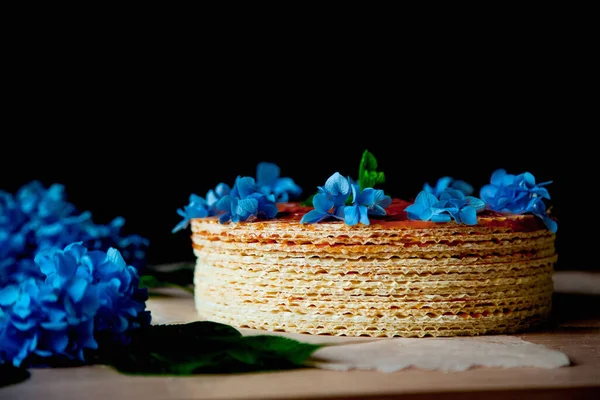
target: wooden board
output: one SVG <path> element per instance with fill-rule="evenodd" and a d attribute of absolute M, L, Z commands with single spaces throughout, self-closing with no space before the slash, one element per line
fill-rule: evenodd
<path fill-rule="evenodd" d="M 75 368 L 33 370 L 31 379 L 23 383 L 0 389 L 0 399 L 105 399 L 113 400 L 122 398 L 161 399 L 385 399 L 403 398 L 434 399 L 470 398 L 503 399 L 517 397 L 521 399 L 555 398 L 559 399 L 600 398 L 600 294 L 581 294 L 581 288 L 587 287 L 586 293 L 600 291 L 600 274 L 584 273 L 557 273 L 553 320 L 550 327 L 539 331 L 516 335 L 525 340 L 541 344 L 566 353 L 572 361 L 572 366 L 549 370 L 529 368 L 509 369 L 477 368 L 462 372 L 448 373 L 433 371 L 408 370 L 392 373 L 365 371 L 339 372 L 311 369 L 269 373 L 257 373 L 233 375 L 201 375 L 190 377 L 143 377 L 120 374 L 108 367 L 98 366 Z M 147 302 L 156 323 L 184 323 L 197 319 L 191 295 L 183 291 L 169 290 Z M 305 341 L 320 342 L 345 341 L 353 339 L 302 335 L 291 335 Z M 247 335 L 254 332 L 243 330 Z"/>

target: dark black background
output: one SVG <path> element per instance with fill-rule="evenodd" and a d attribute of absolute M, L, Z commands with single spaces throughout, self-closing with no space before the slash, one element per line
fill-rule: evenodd
<path fill-rule="evenodd" d="M 468 181 L 477 188 L 486 183 L 495 168 L 505 168 L 511 173 L 532 172 L 539 182 L 551 180 L 552 211 L 559 220 L 558 236 L 559 269 L 594 269 L 592 253 L 596 244 L 589 232 L 596 222 L 593 190 L 597 176 L 596 148 L 588 138 L 591 107 L 577 95 L 575 78 L 547 65 L 506 64 L 493 69 L 483 65 L 457 69 L 449 65 L 416 65 L 408 72 L 376 64 L 367 69 L 318 65 L 270 65 L 265 69 L 248 64 L 213 64 L 209 70 L 181 64 L 166 69 L 147 67 L 131 68 L 115 63 L 89 69 L 76 65 L 62 71 L 29 64 L 11 82 L 2 131 L 0 188 L 11 192 L 35 178 L 47 185 L 55 182 L 65 184 L 69 200 L 81 210 L 90 210 L 98 223 L 106 223 L 118 215 L 126 218 L 125 232 L 140 233 L 151 240 L 147 261 L 154 264 L 193 259 L 188 232 L 170 233 L 180 219 L 175 210 L 187 204 L 189 193 L 203 194 L 220 182 L 232 183 L 237 175 L 254 175 L 258 161 L 276 162 L 284 175 L 294 178 L 308 196 L 334 172 L 355 176 L 363 149 L 373 152 L 388 180 L 383 187 L 389 195 L 406 198 L 415 197 L 425 181 L 433 183 L 444 174 Z"/>

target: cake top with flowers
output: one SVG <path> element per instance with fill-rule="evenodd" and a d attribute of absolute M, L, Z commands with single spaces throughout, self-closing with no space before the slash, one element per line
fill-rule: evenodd
<path fill-rule="evenodd" d="M 274 220 L 299 220 L 300 224 L 343 223 L 349 226 L 368 226 L 372 224 L 403 227 L 430 227 L 435 224 L 490 225 L 502 220 L 512 224 L 524 224 L 531 228 L 544 226 L 554 233 L 557 229 L 557 224 L 546 208 L 546 201 L 551 200 L 546 186 L 552 182 L 537 183 L 532 173 L 509 174 L 505 169 L 498 169 L 492 173 L 489 183 L 483 186 L 476 192 L 474 187 L 465 181 L 446 176 L 439 178 L 434 186 L 424 182 L 422 189 L 412 201 L 393 199 L 376 186 L 385 182 L 386 177 L 378 168 L 377 159 L 366 149 L 360 161 L 358 180 L 335 171 L 322 186 L 317 186 L 316 192 L 301 202 L 296 201 L 303 192 L 291 177 L 280 177 L 280 168 L 274 164 L 265 162 L 258 164 L 256 178 L 238 176 L 232 186 L 220 183 L 203 197 L 195 194 L 190 195 L 189 204 L 176 212 L 184 219 L 172 230 L 175 232 L 186 228 L 191 220 L 197 218 L 208 218 L 222 224 Z"/>

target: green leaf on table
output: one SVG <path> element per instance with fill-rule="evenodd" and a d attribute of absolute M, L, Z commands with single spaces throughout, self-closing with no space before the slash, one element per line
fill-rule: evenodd
<path fill-rule="evenodd" d="M 302 342 L 278 336 L 255 336 L 245 337 L 234 328 L 228 325 L 205 321 L 201 321 L 187 324 L 152 326 L 138 333 L 133 339 L 131 344 L 123 351 L 114 352 L 110 359 L 104 361 L 122 372 L 133 374 L 161 374 L 184 375 L 203 373 L 222 373 L 276 370 L 305 367 L 304 363 L 316 349 L 322 346 Z"/>
<path fill-rule="evenodd" d="M 140 282 L 139 286 L 142 288 L 155 288 L 164 287 L 168 285 L 167 283 L 159 281 L 157 278 L 151 275 L 142 275 L 140 278 Z"/>
<path fill-rule="evenodd" d="M 158 288 L 173 287 L 179 288 L 188 292 L 193 293 L 193 288 L 186 285 L 183 285 L 169 281 L 159 280 L 156 276 L 152 275 L 142 275 L 140 278 L 140 282 L 139 287 L 142 288 L 154 289 Z"/>
<path fill-rule="evenodd" d="M 361 191 L 365 188 L 371 187 L 371 188 L 378 184 L 385 182 L 385 176 L 383 172 L 378 172 L 377 169 L 378 165 L 375 156 L 367 150 L 365 150 L 362 156 L 361 161 L 359 167 L 359 174 L 358 181 Z"/>
<path fill-rule="evenodd" d="M 245 343 L 254 350 L 266 357 L 268 356 L 284 358 L 293 364 L 301 364 L 312 355 L 314 351 L 323 346 L 306 343 L 280 336 L 261 335 L 259 336 L 249 336 L 244 338 Z"/>

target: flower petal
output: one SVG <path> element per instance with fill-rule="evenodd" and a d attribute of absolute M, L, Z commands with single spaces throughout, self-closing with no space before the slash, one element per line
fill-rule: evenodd
<path fill-rule="evenodd" d="M 473 186 L 466 182 L 461 180 L 456 180 L 452 183 L 451 188 L 453 189 L 461 191 L 463 194 L 467 195 L 471 195 L 474 191 L 474 190 Z"/>
<path fill-rule="evenodd" d="M 258 211 L 258 200 L 255 198 L 249 197 L 251 198 L 247 198 L 239 200 L 238 203 L 236 213 L 242 215 L 256 215 Z"/>
<path fill-rule="evenodd" d="M 323 212 L 327 212 L 331 210 L 334 206 L 334 202 L 331 198 L 331 197 L 324 193 L 317 193 L 313 198 L 313 205 L 315 209 L 320 211 Z"/>
<path fill-rule="evenodd" d="M 466 199 L 468 205 L 472 207 L 477 211 L 483 210 L 485 207 L 485 202 L 482 200 L 476 197 L 471 196 L 467 196 Z"/>
<path fill-rule="evenodd" d="M 530 188 L 535 186 L 535 177 L 531 174 L 532 173 L 526 172 L 522 174 L 520 174 L 517 178 L 518 180 L 522 180 L 523 184 L 524 182 L 525 187 Z"/>
<path fill-rule="evenodd" d="M 384 194 L 383 190 L 377 190 L 375 196 L 375 203 L 382 207 L 383 208 L 387 208 L 391 205 L 392 201 L 391 197 Z"/>
<path fill-rule="evenodd" d="M 431 217 L 431 221 L 433 222 L 442 223 L 450 222 L 451 220 L 451 216 L 447 214 L 436 214 Z"/>
<path fill-rule="evenodd" d="M 423 207 L 430 207 L 434 205 L 434 204 L 438 202 L 438 198 L 434 195 L 433 194 L 422 191 L 416 196 L 415 203 L 420 205 Z"/>
<path fill-rule="evenodd" d="M 328 214 L 321 211 L 315 209 L 310 211 L 304 215 L 300 221 L 301 224 L 308 223 L 314 223 L 318 222 L 327 217 L 328 217 Z"/>
<path fill-rule="evenodd" d="M 231 215 L 228 211 L 227 213 L 221 214 L 218 219 L 219 223 L 223 224 L 230 221 L 231 219 Z"/>
<path fill-rule="evenodd" d="M 358 224 L 359 220 L 359 209 L 358 205 L 351 205 L 353 206 L 348 206 L 344 207 L 344 220 L 347 225 L 354 225 Z"/>
<path fill-rule="evenodd" d="M 270 219 L 275 217 L 278 213 L 278 209 L 275 203 L 269 203 L 269 204 L 265 204 L 261 209 L 260 211 L 265 214 L 266 218 Z"/>
<path fill-rule="evenodd" d="M 366 206 L 360 205 L 362 206 L 359 206 L 359 222 L 365 225 L 370 225 L 370 222 L 368 216 L 368 210 Z"/>
<path fill-rule="evenodd" d="M 324 187 L 326 192 L 333 195 L 348 195 L 351 189 L 350 184 L 347 178 L 343 177 L 338 171 L 328 178 Z"/>
<path fill-rule="evenodd" d="M 274 191 L 278 194 L 285 192 L 289 192 L 295 195 L 302 193 L 302 189 L 295 183 L 293 179 L 288 177 L 278 178 L 275 184 Z"/>
<path fill-rule="evenodd" d="M 438 195 L 447 188 L 449 187 L 453 180 L 454 179 L 448 176 L 444 176 L 446 177 L 439 178 L 436 184 L 435 190 L 434 194 Z"/>
<path fill-rule="evenodd" d="M 226 212 L 231 212 L 231 200 L 230 195 L 226 195 L 220 199 L 219 200 L 216 205 L 217 209 Z"/>
<path fill-rule="evenodd" d="M 0 306 L 7 306 L 13 304 L 17 301 L 19 293 L 17 286 L 12 285 L 0 288 Z"/>
<path fill-rule="evenodd" d="M 256 192 L 256 187 L 255 183 L 254 178 L 250 177 L 241 177 L 236 180 L 236 187 L 240 198 L 243 199 L 247 197 Z"/>
<path fill-rule="evenodd" d="M 502 169 L 497 169 L 492 173 L 490 183 L 495 186 L 503 186 L 505 181 L 505 176 L 507 175 L 506 170 Z"/>
<path fill-rule="evenodd" d="M 365 188 L 360 194 L 358 203 L 369 207 L 375 204 L 376 190 L 372 188 Z"/>
<path fill-rule="evenodd" d="M 256 176 L 256 182 L 258 186 L 271 185 L 275 185 L 277 179 L 280 175 L 280 168 L 276 164 L 267 162 L 262 162 L 257 165 Z"/>
<path fill-rule="evenodd" d="M 369 214 L 378 216 L 382 216 L 387 214 L 385 209 L 379 205 L 376 204 L 376 205 L 369 209 L 368 212 Z"/>
<path fill-rule="evenodd" d="M 475 208 L 471 206 L 466 206 L 462 208 L 458 214 L 461 223 L 463 223 L 469 225 L 473 225 L 477 224 L 477 213 Z"/>
<path fill-rule="evenodd" d="M 81 278 L 74 278 L 69 286 L 68 285 L 67 292 L 68 294 L 74 302 L 79 302 L 83 297 L 88 285 L 87 281 Z"/>

